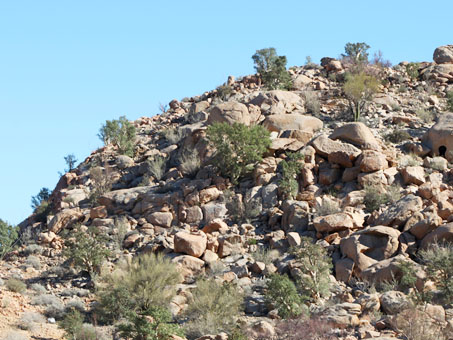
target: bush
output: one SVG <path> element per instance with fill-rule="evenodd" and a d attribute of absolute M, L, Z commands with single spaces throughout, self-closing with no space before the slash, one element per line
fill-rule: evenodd
<path fill-rule="evenodd" d="M 149 310 L 153 307 L 166 307 L 176 293 L 176 286 L 180 281 L 180 275 L 175 264 L 161 255 L 147 254 L 143 254 L 133 259 L 131 263 L 123 263 L 118 266 L 112 274 L 102 276 L 96 294 L 98 304 L 97 308 L 98 314 L 104 322 L 111 322 L 115 321 L 131 312 L 141 314 Z"/>
<path fill-rule="evenodd" d="M 416 116 L 423 122 L 428 124 L 433 122 L 435 118 L 435 114 L 434 112 L 423 109 L 418 109 L 416 112 Z"/>
<path fill-rule="evenodd" d="M 442 294 L 442 297 L 447 304 L 453 302 L 453 245 L 449 243 L 443 244 L 435 244 L 425 250 L 421 250 L 419 253 L 420 258 L 425 265 L 425 269 L 427 276 L 427 278 L 434 282 L 436 286 Z"/>
<path fill-rule="evenodd" d="M 321 298 L 326 297 L 330 295 L 330 271 L 332 267 L 331 260 L 326 251 L 322 246 L 313 243 L 311 239 L 304 237 L 302 237 L 300 246 L 294 247 L 291 248 L 291 253 L 295 256 L 298 263 L 298 268 L 300 271 L 296 280 L 298 283 L 300 291 L 304 300 L 317 302 Z"/>
<path fill-rule="evenodd" d="M 213 280 L 202 280 L 197 282 L 197 286 L 192 293 L 192 300 L 187 307 L 186 314 L 189 319 L 185 326 L 186 334 L 191 338 L 197 338 L 206 334 L 217 334 L 221 332 L 225 332 L 230 333 L 236 327 L 236 321 L 243 302 L 243 297 L 233 285 L 225 283 L 222 285 Z"/>
<path fill-rule="evenodd" d="M 30 289 L 39 294 L 45 294 L 47 291 L 47 289 L 43 286 L 41 284 L 35 283 L 30 286 Z"/>
<path fill-rule="evenodd" d="M 64 330 L 66 335 L 68 339 L 70 338 L 74 340 L 80 339 L 77 336 L 80 331 L 82 330 L 84 318 L 82 314 L 78 311 L 79 310 L 74 309 L 67 313 L 61 322 L 59 322 L 59 326 Z"/>
<path fill-rule="evenodd" d="M 391 132 L 390 132 L 384 137 L 385 139 L 386 140 L 392 143 L 397 144 L 405 141 L 411 139 L 411 135 L 400 127 L 395 129 Z"/>
<path fill-rule="evenodd" d="M 277 340 L 332 340 L 339 339 L 337 335 L 333 333 L 333 328 L 326 321 L 317 319 L 310 319 L 304 317 L 291 320 L 287 320 L 278 322 L 276 326 Z"/>
<path fill-rule="evenodd" d="M 348 42 L 345 46 L 344 48 L 346 53 L 341 56 L 348 61 L 355 64 L 362 63 L 368 63 L 368 52 L 367 52 L 370 47 L 369 45 L 363 42 L 362 43 L 356 42 L 358 43 L 352 43 Z"/>
<path fill-rule="evenodd" d="M 198 151 L 189 149 L 185 153 L 184 151 L 180 159 L 180 164 L 179 168 L 181 172 L 185 175 L 192 177 L 194 177 L 198 172 L 201 166 L 201 161 L 199 156 Z"/>
<path fill-rule="evenodd" d="M 77 162 L 77 160 L 74 154 L 68 154 L 68 155 L 64 157 L 64 159 L 66 163 L 68 168 L 64 170 L 67 172 L 69 172 L 73 170 Z"/>
<path fill-rule="evenodd" d="M 20 320 L 18 325 L 20 329 L 24 330 L 28 330 L 32 331 L 36 329 L 36 324 L 44 323 L 46 321 L 44 317 L 39 313 L 35 312 L 24 312 Z"/>
<path fill-rule="evenodd" d="M 102 264 L 108 257 L 111 253 L 106 247 L 107 238 L 95 227 L 91 227 L 86 230 L 83 230 L 82 226 L 78 225 L 65 241 L 65 248 L 63 251 L 63 255 L 68 259 L 78 268 L 82 270 L 86 270 L 91 276 L 94 273 L 99 273 Z"/>
<path fill-rule="evenodd" d="M 365 107 L 366 103 L 371 100 L 374 94 L 378 91 L 379 87 L 379 82 L 374 76 L 368 75 L 363 71 L 356 74 L 348 74 L 346 77 L 346 81 L 343 87 L 344 92 L 346 97 L 349 101 L 350 108 L 353 115 L 355 121 L 359 120 L 361 113 Z"/>
<path fill-rule="evenodd" d="M 447 110 L 451 111 L 452 113 L 453 111 L 453 90 L 449 90 L 451 91 L 448 91 L 446 96 L 447 100 Z"/>
<path fill-rule="evenodd" d="M 39 305 L 45 307 L 45 312 L 46 316 L 56 318 L 54 319 L 59 319 L 63 318 L 64 314 L 64 306 L 60 299 L 53 295 L 49 294 L 42 294 L 35 297 L 31 300 L 31 305 Z"/>
<path fill-rule="evenodd" d="M 228 216 L 232 222 L 237 223 L 250 223 L 251 221 L 259 216 L 262 210 L 261 198 L 252 198 L 248 200 L 243 199 L 241 195 L 236 195 L 233 191 L 229 190 L 225 190 L 223 193 L 224 198 L 226 207 L 228 212 Z"/>
<path fill-rule="evenodd" d="M 156 156 L 152 159 L 147 161 L 147 167 L 148 173 L 154 177 L 157 181 L 161 180 L 165 174 L 166 170 L 166 168 L 167 158 L 163 156 Z"/>
<path fill-rule="evenodd" d="M 32 197 L 31 202 L 32 200 L 31 206 L 35 215 L 35 220 L 39 222 L 46 222 L 47 216 L 51 211 L 52 207 L 50 203 L 50 199 L 51 193 L 48 188 L 42 188 L 37 195 Z"/>
<path fill-rule="evenodd" d="M 9 332 L 6 336 L 6 337 L 1 340 L 29 340 L 29 337 L 21 333 L 17 332 Z"/>
<path fill-rule="evenodd" d="M 302 167 L 301 160 L 303 159 L 303 155 L 299 153 L 292 153 L 288 155 L 287 159 L 281 161 L 280 164 L 282 171 L 282 177 L 279 181 L 279 188 L 282 192 L 285 198 L 290 199 L 294 198 L 297 194 L 299 187 L 298 182 L 296 177 L 299 173 Z"/>
<path fill-rule="evenodd" d="M 409 63 L 405 66 L 406 72 L 409 77 L 412 81 L 417 80 L 417 79 L 419 76 L 420 63 L 416 63 L 412 62 L 410 63 Z"/>
<path fill-rule="evenodd" d="M 0 259 L 2 259 L 5 254 L 13 249 L 15 243 L 18 238 L 18 228 L 14 226 L 9 225 L 8 223 L 0 219 Z"/>
<path fill-rule="evenodd" d="M 228 99 L 231 95 L 233 93 L 233 89 L 231 86 L 227 85 L 222 85 L 218 87 L 217 86 L 216 92 L 217 90 L 217 96 L 224 101 Z"/>
<path fill-rule="evenodd" d="M 333 214 L 341 211 L 340 207 L 338 202 L 331 199 L 325 198 L 323 198 L 321 204 L 317 203 L 315 210 L 316 208 L 315 216 L 324 216 Z"/>
<path fill-rule="evenodd" d="M 125 116 L 121 116 L 118 120 L 107 121 L 100 129 L 98 136 L 105 144 L 105 145 L 112 144 L 117 147 L 119 153 L 133 157 L 134 153 L 134 147 L 136 132 L 135 127 L 127 120 Z"/>
<path fill-rule="evenodd" d="M 25 262 L 26 266 L 33 267 L 33 268 L 38 270 L 41 268 L 41 264 L 39 258 L 35 256 L 31 255 L 29 256 L 28 256 Z"/>
<path fill-rule="evenodd" d="M 127 315 L 127 323 L 122 323 L 117 327 L 120 333 L 120 336 L 128 339 L 137 340 L 168 340 L 173 339 L 173 335 L 184 336 L 184 334 L 177 324 L 173 324 L 171 314 L 168 310 L 160 307 L 153 307 L 148 310 L 140 314 L 132 312 Z"/>
<path fill-rule="evenodd" d="M 255 69 L 260 75 L 264 85 L 271 90 L 278 89 L 284 89 L 289 90 L 292 86 L 291 76 L 286 69 L 286 65 L 287 61 L 286 56 L 277 56 L 275 48 L 265 48 L 257 51 L 252 57 L 255 64 Z"/>
<path fill-rule="evenodd" d="M 320 114 L 320 102 L 317 94 L 313 91 L 303 91 L 303 96 L 305 100 L 305 108 L 307 112 L 312 114 L 316 116 Z"/>
<path fill-rule="evenodd" d="M 162 135 L 171 145 L 176 144 L 180 141 L 185 137 L 185 135 L 182 129 L 174 128 L 169 128 L 162 131 Z"/>
<path fill-rule="evenodd" d="M 5 284 L 7 289 L 13 292 L 20 293 L 22 294 L 26 289 L 27 288 L 26 284 L 22 281 L 18 279 L 14 278 L 11 278 L 7 280 Z"/>
<path fill-rule="evenodd" d="M 285 319 L 289 318 L 293 318 L 299 315 L 303 312 L 303 300 L 299 295 L 296 287 L 289 277 L 285 275 L 273 274 L 267 284 L 266 299 L 267 304 L 278 309 L 279 316 Z"/>
<path fill-rule="evenodd" d="M 110 168 L 107 164 L 104 168 L 99 166 L 94 167 L 90 169 L 90 178 L 92 182 L 92 187 L 89 198 L 92 204 L 96 204 L 98 199 L 103 195 L 111 190 L 113 183 Z"/>
<path fill-rule="evenodd" d="M 266 264 L 267 265 L 271 264 L 275 260 L 279 257 L 279 251 L 275 249 L 271 250 L 267 249 L 263 247 L 258 247 L 256 251 L 252 253 L 251 254 L 253 258 L 256 262 L 261 262 Z"/>
<path fill-rule="evenodd" d="M 218 167 L 222 174 L 228 177 L 235 183 L 250 170 L 250 165 L 254 165 L 258 162 L 262 160 L 263 153 L 267 150 L 271 143 L 269 132 L 262 126 L 256 126 L 248 127 L 243 124 L 237 123 L 230 125 L 227 123 L 215 123 L 207 128 L 207 136 L 210 143 L 215 149 L 215 154 L 213 158 L 214 165 Z"/>

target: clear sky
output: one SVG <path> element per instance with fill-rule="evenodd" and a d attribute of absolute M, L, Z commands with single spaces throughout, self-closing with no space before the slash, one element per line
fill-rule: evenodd
<path fill-rule="evenodd" d="M 453 43 L 453 26 L 451 20 L 452 0 L 430 2 L 397 0 L 389 1 L 302 1 L 233 0 L 225 1 L 166 1 L 64 0 L 46 1 L 0 0 L 0 218 L 17 224 L 31 213 L 30 198 L 43 187 L 54 188 L 58 180 L 58 172 L 65 168 L 64 156 L 73 152 L 80 162 L 102 144 L 95 135 L 105 120 L 125 115 L 131 120 L 158 113 L 158 103 L 166 104 L 172 99 L 196 95 L 222 84 L 229 75 L 239 76 L 253 73 L 252 55 L 259 48 L 276 47 L 278 54 L 288 56 L 288 66 L 303 65 L 308 54 L 316 63 L 323 56 L 339 57 L 346 42 L 368 42 L 372 52 L 380 49 L 393 64 L 403 61 L 431 61 L 434 49 L 438 46 Z"/>

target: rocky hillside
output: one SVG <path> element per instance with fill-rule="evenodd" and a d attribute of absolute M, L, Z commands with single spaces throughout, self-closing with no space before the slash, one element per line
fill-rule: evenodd
<path fill-rule="evenodd" d="M 453 241 L 453 113 L 449 113 L 448 95 L 453 89 L 453 45 L 436 48 L 432 62 L 414 63 L 403 62 L 393 68 L 378 62 L 366 66 L 366 73 L 379 80 L 378 91 L 366 97 L 359 121 L 354 122 L 350 100 L 345 94 L 345 84 L 354 64 L 324 57 L 320 65 L 312 64 L 288 69 L 293 83 L 291 90 L 267 90 L 258 74 L 235 79 L 231 76 L 223 86 L 199 96 L 170 101 L 168 110 L 152 117 L 143 117 L 132 123 L 136 132 L 131 155 L 120 154 L 117 144 L 111 143 L 93 153 L 81 164 L 61 177 L 45 206 L 20 224 L 22 246 L 5 256 L 0 267 L 0 276 L 6 285 L 0 287 L 0 334 L 6 339 L 61 339 L 64 333 L 54 322 L 62 319 L 69 306 L 78 306 L 86 322 L 90 321 L 109 339 L 120 339 L 114 328 L 96 321 L 97 279 L 116 265 L 139 254 L 162 253 L 176 265 L 183 277 L 169 306 L 174 323 L 184 328 L 185 314 L 198 281 L 209 276 L 219 284 L 228 283 L 243 295 L 243 304 L 237 317 L 241 336 L 220 326 L 216 334 L 205 334 L 201 339 L 238 339 L 242 336 L 257 339 L 315 339 L 315 332 L 323 332 L 318 339 L 432 339 L 453 339 L 453 310 L 448 292 L 453 292 L 453 279 L 442 271 L 430 264 L 429 251 L 445 251 L 444 264 L 452 263 L 452 248 L 438 243 Z M 261 161 L 235 183 L 211 162 L 216 151 L 207 138 L 207 128 L 218 123 L 260 125 L 270 133 L 271 142 Z M 307 239 L 319 246 L 314 254 L 327 254 L 331 264 L 327 294 L 312 295 L 303 304 L 311 316 L 289 322 L 282 321 L 282 306 L 269 300 L 271 278 L 285 274 L 301 289 L 298 278 L 304 271 L 304 243 Z M 111 250 L 101 268 L 77 266 L 64 249 L 83 242 L 72 238 L 77 229 L 90 236 L 92 229 L 106 237 L 102 246 Z M 297 153 L 296 189 L 291 192 L 284 190 L 284 165 L 289 163 Z M 11 293 L 11 278 L 25 282 L 27 287 Z M 90 245 L 94 255 L 98 245 Z M 49 312 L 49 305 L 59 312 Z M 409 328 L 418 330 L 411 335 Z M 293 250 L 299 248 L 301 257 Z"/>

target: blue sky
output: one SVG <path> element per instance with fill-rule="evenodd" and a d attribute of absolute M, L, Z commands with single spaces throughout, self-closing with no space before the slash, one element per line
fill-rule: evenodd
<path fill-rule="evenodd" d="M 379 49 L 395 64 L 401 61 L 431 61 L 434 49 L 438 46 L 453 43 L 451 20 L 453 2 L 399 1 L 295 1 L 237 0 L 223 1 L 102 1 L 67 0 L 45 1 L 0 0 L 0 191 L 0 218 L 17 224 L 31 213 L 30 199 L 42 187 L 53 188 L 58 180 L 58 172 L 65 168 L 64 156 L 73 152 L 80 162 L 102 144 L 96 135 L 104 121 L 125 115 L 131 120 L 158 113 L 158 103 L 167 103 L 172 99 L 200 94 L 225 82 L 229 75 L 239 76 L 253 73 L 252 54 L 259 48 L 275 47 L 280 55 L 287 55 L 289 65 L 302 65 L 309 54 L 316 63 L 323 56 L 339 57 L 346 42 L 368 42 L 372 52 Z"/>

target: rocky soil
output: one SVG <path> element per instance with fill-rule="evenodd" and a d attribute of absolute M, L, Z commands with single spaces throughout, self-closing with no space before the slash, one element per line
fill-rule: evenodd
<path fill-rule="evenodd" d="M 14 331 L 34 339 L 62 339 L 62 333 L 51 318 L 39 321 L 28 330 L 19 330 L 25 312 L 42 312 L 41 307 L 31 302 L 38 293 L 52 294 L 63 307 L 74 300 L 81 301 L 88 311 L 93 300 L 92 284 L 85 274 L 68 267 L 61 254 L 63 246 L 62 232 L 78 223 L 105 231 L 116 241 L 111 244 L 117 255 L 111 262 L 142 252 L 164 252 L 180 265 L 185 279 L 181 293 L 171 306 L 172 313 L 177 316 L 185 307 L 184 285 L 189 287 L 197 276 L 206 273 L 226 282 L 235 282 L 246 294 L 244 309 L 239 321 L 249 328 L 256 338 L 273 338 L 278 317 L 265 305 L 263 291 L 266 278 L 273 272 L 290 273 L 295 269 L 288 248 L 299 244 L 301 236 L 310 236 L 329 251 L 334 267 L 331 274 L 332 298 L 310 308 L 322 319 L 336 327 L 337 339 L 396 339 L 401 335 L 388 321 L 400 313 L 408 298 L 405 293 L 394 290 L 376 291 L 369 287 L 401 277 L 398 261 L 414 262 L 418 250 L 426 248 L 435 241 L 453 241 L 453 113 L 446 112 L 446 94 L 453 89 L 453 49 L 451 45 L 436 49 L 433 62 L 420 63 L 416 79 L 409 77 L 404 62 L 392 68 L 377 65 L 371 66 L 383 81 L 379 91 L 369 103 L 359 122 L 354 122 L 342 90 L 345 67 L 339 60 L 324 58 L 322 64 L 290 68 L 295 88 L 291 91 L 264 91 L 256 75 L 227 80 L 228 91 L 223 87 L 195 97 L 171 101 L 166 112 L 150 117 L 143 117 L 134 122 L 137 134 L 133 158 L 119 154 L 111 144 L 96 150 L 74 170 L 63 175 L 51 194 L 52 212 L 40 223 L 34 214 L 19 225 L 29 244 L 9 254 L 0 265 L 0 277 L 5 281 L 14 276 L 27 282 L 27 290 L 23 294 L 10 292 L 0 285 L 0 334 L 6 337 Z M 261 163 L 256 166 L 253 175 L 234 185 L 218 174 L 208 162 L 212 152 L 205 140 L 207 126 L 216 122 L 261 124 L 271 132 L 272 144 Z M 279 164 L 290 151 L 303 154 L 303 166 L 298 178 L 299 189 L 294 199 L 285 199 L 278 185 L 281 174 Z M 432 302 L 426 308 L 424 317 L 435 333 L 440 328 L 453 329 L 453 307 Z M 89 169 L 102 166 L 104 179 L 111 189 L 100 196 L 94 206 L 90 198 L 99 185 Z M 369 186 L 392 196 L 372 210 L 366 205 L 366 190 Z M 182 164 L 186 153 L 195 154 L 201 161 L 200 169 L 192 176 Z M 158 156 L 167 158 L 165 170 L 160 179 L 153 175 L 151 160 Z M 265 260 L 256 256 L 259 249 L 277 250 L 272 258 Z M 239 212 L 231 208 L 231 201 L 243 209 Z M 422 281 L 424 273 L 421 268 L 417 275 Z"/>

